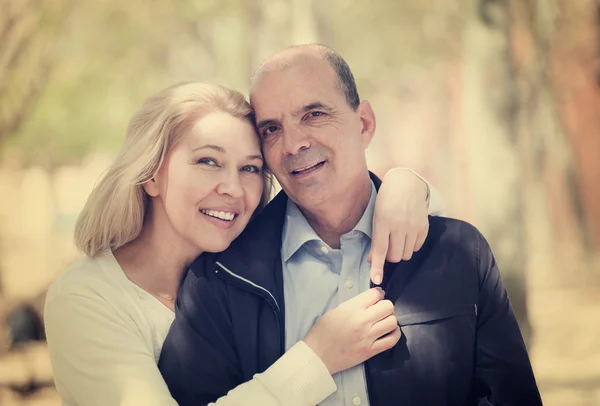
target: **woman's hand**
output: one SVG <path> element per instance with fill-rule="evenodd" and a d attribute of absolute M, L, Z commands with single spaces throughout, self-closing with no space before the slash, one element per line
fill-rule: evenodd
<path fill-rule="evenodd" d="M 398 262 L 411 259 L 413 253 L 421 248 L 427 236 L 429 227 L 428 211 L 429 207 L 429 186 L 425 181 L 409 169 L 401 168 L 396 168 L 387 172 L 383 180 L 377 196 L 373 224 L 372 246 L 370 255 L 371 269 L 371 279 L 374 284 L 379 285 L 383 279 L 383 269 L 386 259 L 390 262 Z"/>
<path fill-rule="evenodd" d="M 324 363 L 331 374 L 348 369 L 361 363 L 380 353 L 393 347 L 402 336 L 394 312 L 394 306 L 390 300 L 383 300 L 384 292 L 379 288 L 372 288 L 343 303 L 323 315 L 305 337 L 304 341 Z"/>

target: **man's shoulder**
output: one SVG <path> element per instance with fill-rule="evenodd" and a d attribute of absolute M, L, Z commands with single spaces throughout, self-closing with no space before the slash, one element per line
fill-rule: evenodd
<path fill-rule="evenodd" d="M 443 262 L 450 264 L 459 261 L 465 265 L 477 267 L 482 246 L 486 241 L 482 234 L 475 226 L 468 222 L 454 218 L 431 216 L 429 219 L 430 223 L 428 236 L 422 249 L 424 255 L 430 257 L 443 258 Z"/>
<path fill-rule="evenodd" d="M 480 231 L 473 225 L 463 220 L 453 218 L 437 216 L 429 216 L 429 229 L 428 240 L 430 239 L 436 242 L 444 244 L 469 244 L 473 243 L 478 244 L 483 237 Z"/>

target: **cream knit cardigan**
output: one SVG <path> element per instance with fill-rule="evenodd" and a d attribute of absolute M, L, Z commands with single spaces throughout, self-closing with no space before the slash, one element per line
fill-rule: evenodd
<path fill-rule="evenodd" d="M 141 300 L 140 289 L 129 281 L 109 250 L 92 259 L 82 259 L 58 277 L 48 292 L 45 309 L 45 326 L 56 387 L 65 406 L 154 406 L 167 406 L 176 405 L 157 367 L 157 359 L 165 336 L 155 334 L 162 324 L 166 331 L 172 320 L 172 312 L 154 312 L 145 307 L 150 302 Z M 318 404 L 336 390 L 336 385 L 324 364 L 304 342 L 299 342 L 266 371 L 234 389 L 213 404 L 220 406 L 273 405 L 306 406 Z"/>

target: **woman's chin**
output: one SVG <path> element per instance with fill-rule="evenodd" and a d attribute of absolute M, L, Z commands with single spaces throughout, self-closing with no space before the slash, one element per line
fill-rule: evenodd
<path fill-rule="evenodd" d="M 203 252 L 218 253 L 224 251 L 230 246 L 232 241 L 225 241 L 227 240 L 217 241 L 213 240 L 203 245 L 202 250 Z"/>

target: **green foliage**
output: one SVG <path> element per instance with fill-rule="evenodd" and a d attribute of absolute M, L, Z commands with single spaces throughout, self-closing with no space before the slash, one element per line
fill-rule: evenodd
<path fill-rule="evenodd" d="M 181 0 L 174 2 L 131 0 L 124 2 L 117 0 L 91 1 L 74 0 L 66 15 L 49 9 L 40 14 L 39 27 L 61 27 L 60 37 L 55 41 L 49 80 L 37 102 L 27 107 L 27 118 L 19 130 L 4 141 L 3 154 L 18 154 L 20 162 L 48 167 L 76 162 L 92 152 L 101 150 L 114 151 L 122 141 L 129 118 L 145 97 L 165 86 L 179 80 L 198 79 L 216 82 L 243 91 L 247 90 L 250 75 L 257 62 L 257 55 L 285 45 L 294 25 L 299 23 L 293 13 L 292 0 L 255 1 L 239 0 Z M 368 94 L 383 86 L 388 86 L 401 69 L 409 65 L 423 66 L 432 64 L 455 51 L 447 33 L 460 25 L 460 3 L 467 0 L 382 1 L 373 4 L 356 0 L 306 1 L 319 27 L 319 37 L 348 57 L 363 91 Z M 24 72 L 14 72 L 17 84 L 28 79 Z M 261 32 L 277 33 L 278 39 L 260 36 Z M 381 74 L 373 77 L 374 64 Z"/>

